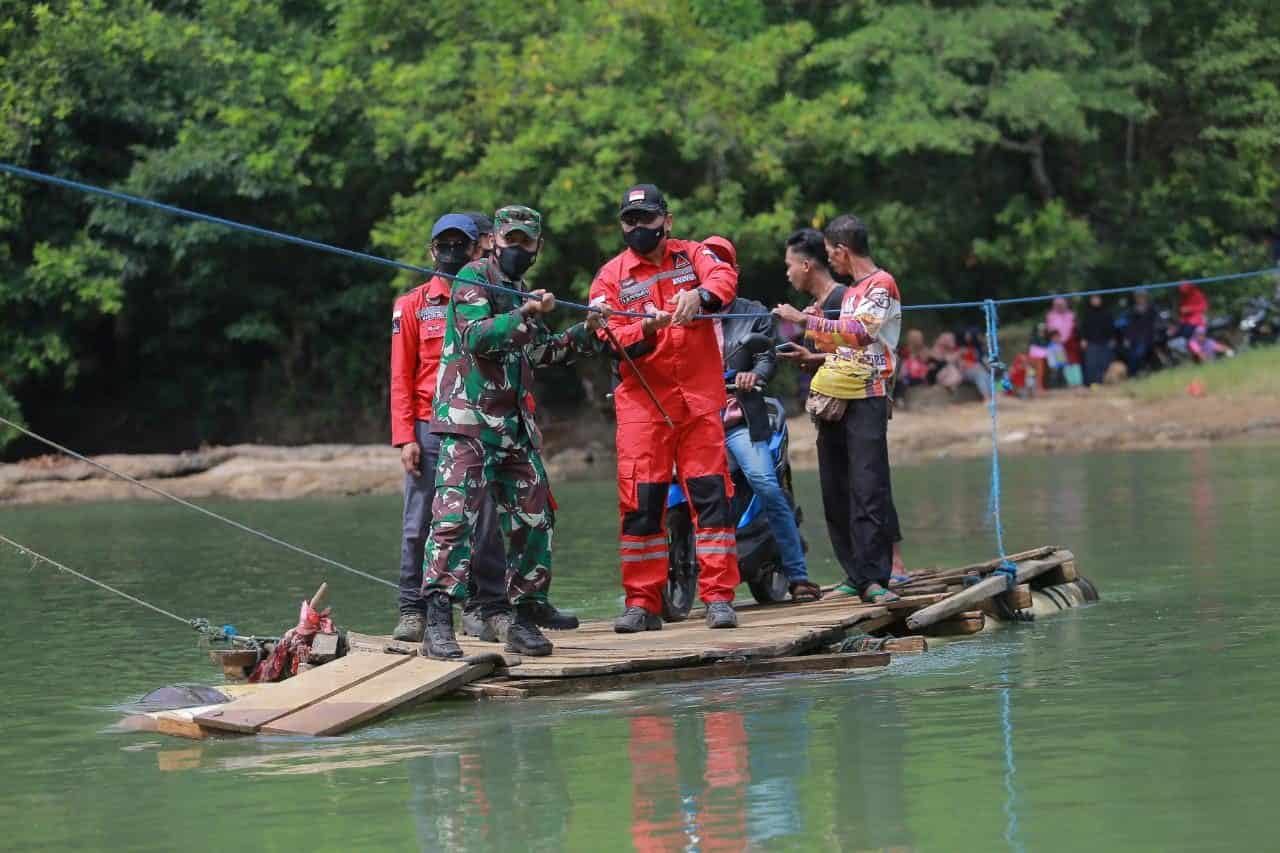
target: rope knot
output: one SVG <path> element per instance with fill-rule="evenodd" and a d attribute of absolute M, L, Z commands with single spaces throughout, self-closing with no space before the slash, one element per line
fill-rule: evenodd
<path fill-rule="evenodd" d="M 992 575 L 1004 575 L 1006 582 L 1006 591 L 1010 592 L 1014 590 L 1017 584 L 1017 566 L 1011 561 L 1006 558 L 1001 561 L 994 571 Z"/>

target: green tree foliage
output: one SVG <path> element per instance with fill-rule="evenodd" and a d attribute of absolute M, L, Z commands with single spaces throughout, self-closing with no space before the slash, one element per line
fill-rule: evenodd
<path fill-rule="evenodd" d="M 442 212 L 524 202 L 545 212 L 551 241 L 534 269 L 539 284 L 581 297 L 599 263 L 620 248 L 614 206 L 627 183 L 651 179 L 668 191 L 681 235 L 725 234 L 739 245 L 744 293 L 770 302 L 788 298 L 779 249 L 788 231 L 852 209 L 870 221 L 877 258 L 896 272 L 909 302 L 1008 296 L 1260 266 L 1280 190 L 1280 18 L 1261 0 L 1176 3 L 1171 0 L 1000 0 L 820 2 L 816 0 L 495 0 L 488 2 L 385 0 L 65 0 L 36 4 L 0 0 L 0 159 L 348 247 L 425 264 L 429 224 Z M 0 406 L 17 400 L 36 425 L 109 414 L 105 442 L 189 445 L 204 440 L 297 440 L 379 433 L 384 417 L 387 319 L 393 295 L 416 282 L 404 274 L 16 179 L 0 178 Z"/>

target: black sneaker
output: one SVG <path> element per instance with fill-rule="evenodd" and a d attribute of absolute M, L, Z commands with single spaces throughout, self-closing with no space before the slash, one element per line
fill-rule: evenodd
<path fill-rule="evenodd" d="M 542 628 L 557 631 L 576 630 L 580 624 L 577 616 L 559 610 L 548 601 L 535 601 L 528 602 L 535 624 Z"/>
<path fill-rule="evenodd" d="M 651 613 L 641 606 L 629 606 L 621 617 L 617 618 L 614 623 L 614 631 L 621 634 L 661 630 L 663 626 L 661 618 L 656 614 Z"/>
<path fill-rule="evenodd" d="M 426 626 L 423 614 L 416 611 L 402 613 L 392 635 L 393 640 L 405 642 L 418 643 L 422 641 Z"/>
<path fill-rule="evenodd" d="M 707 604 L 705 618 L 707 627 L 713 629 L 719 629 L 736 628 L 738 624 L 737 616 L 732 604 L 727 601 L 720 601 Z"/>
<path fill-rule="evenodd" d="M 435 659 L 454 659 L 463 657 L 463 653 L 455 638 L 452 616 L 452 604 L 447 593 L 438 591 L 425 597 L 426 612 L 424 637 L 420 652 L 422 656 Z"/>
<path fill-rule="evenodd" d="M 535 609 L 532 602 L 516 604 L 514 616 L 510 617 L 510 625 L 506 635 L 505 650 L 519 654 L 536 657 L 551 655 L 553 644 L 544 636 L 534 620 Z"/>

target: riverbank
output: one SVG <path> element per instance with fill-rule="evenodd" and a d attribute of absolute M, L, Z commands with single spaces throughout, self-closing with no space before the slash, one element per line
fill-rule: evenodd
<path fill-rule="evenodd" d="M 1056 391 L 1032 400 L 1001 398 L 1000 435 L 1002 454 L 1134 450 L 1206 445 L 1218 441 L 1259 437 L 1280 440 L 1280 349 L 1273 348 L 1202 368 L 1184 368 L 1113 387 Z M 384 445 L 332 445 L 281 447 L 254 445 L 208 448 L 181 454 L 106 455 L 95 458 L 105 465 L 184 498 L 287 499 L 316 495 L 396 494 L 403 488 L 398 450 Z M 897 466 L 945 458 L 984 457 L 990 452 L 990 416 L 981 402 L 928 404 L 926 399 L 896 413 L 890 427 L 890 452 Z M 125 500 L 154 496 L 82 462 L 52 455 L 0 466 L 0 505 Z M 548 472 L 554 482 L 614 476 L 612 444 L 591 436 L 612 437 L 612 428 L 603 421 L 589 429 L 565 425 L 549 428 Z M 815 429 L 806 416 L 790 420 L 792 464 L 801 471 L 816 468 Z"/>

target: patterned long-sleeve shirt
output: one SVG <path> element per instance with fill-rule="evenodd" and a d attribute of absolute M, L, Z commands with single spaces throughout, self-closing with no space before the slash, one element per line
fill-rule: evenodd
<path fill-rule="evenodd" d="M 877 270 L 848 288 L 843 299 L 839 318 L 809 317 L 806 326 L 806 336 L 813 340 L 818 349 L 830 354 L 811 382 L 811 390 L 841 399 L 859 399 L 886 395 L 891 387 L 896 365 L 896 353 L 901 325 L 901 301 L 895 279 L 883 270 Z"/>
<path fill-rule="evenodd" d="M 577 355 L 603 352 L 604 346 L 581 322 L 560 333 L 552 333 L 539 319 L 523 316 L 516 298 L 467 281 L 483 282 L 523 290 L 523 283 L 503 281 L 495 260 L 474 261 L 463 269 L 453 287 L 448 309 L 431 430 L 437 433 L 467 435 L 500 447 L 541 447 L 541 433 L 534 416 L 533 367 L 570 363 Z"/>

